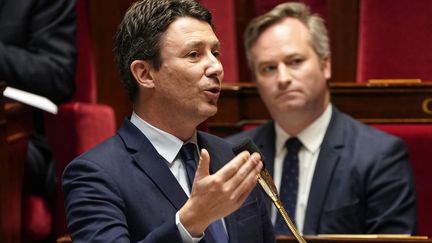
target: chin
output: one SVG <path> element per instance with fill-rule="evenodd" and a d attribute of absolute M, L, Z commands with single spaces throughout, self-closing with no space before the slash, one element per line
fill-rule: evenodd
<path fill-rule="evenodd" d="M 204 117 L 206 118 L 204 119 L 206 119 L 215 115 L 216 114 L 218 109 L 217 106 L 210 105 L 206 105 L 206 106 L 200 109 L 199 110 L 199 114 Z"/>
<path fill-rule="evenodd" d="M 302 103 L 287 103 L 279 106 L 278 110 L 281 112 L 294 112 L 304 110 L 306 109 L 305 105 Z"/>

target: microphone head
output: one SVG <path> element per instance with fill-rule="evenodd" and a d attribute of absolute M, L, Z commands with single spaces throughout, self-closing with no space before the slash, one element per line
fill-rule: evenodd
<path fill-rule="evenodd" d="M 233 145 L 232 150 L 236 155 L 246 150 L 247 151 L 251 154 L 255 152 L 259 153 L 261 157 L 261 160 L 264 161 L 264 157 L 263 155 L 254 142 L 250 138 L 246 137 L 247 138 L 243 138 L 238 141 Z"/>

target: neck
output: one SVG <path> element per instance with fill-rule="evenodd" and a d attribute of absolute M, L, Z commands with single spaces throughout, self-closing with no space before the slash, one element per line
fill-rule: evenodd
<path fill-rule="evenodd" d="M 327 107 L 328 103 L 327 103 L 315 112 L 311 112 L 310 110 L 304 110 L 304 109 L 288 112 L 276 114 L 272 115 L 274 119 L 285 132 L 292 136 L 296 136 L 309 126 L 311 124 L 323 114 Z"/>
<path fill-rule="evenodd" d="M 201 121 L 193 121 L 189 118 L 183 115 L 178 113 L 174 113 L 170 114 L 167 112 L 165 112 L 161 109 L 157 109 L 157 106 L 153 106 L 149 104 L 145 106 L 139 105 L 134 105 L 134 112 L 141 118 L 151 125 L 160 129 L 175 136 L 181 140 L 186 141 L 190 139 L 194 133 L 197 127 Z"/>

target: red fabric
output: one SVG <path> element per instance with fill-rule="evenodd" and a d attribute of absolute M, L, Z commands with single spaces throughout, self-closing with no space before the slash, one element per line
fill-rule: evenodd
<path fill-rule="evenodd" d="M 430 174 L 432 170 L 432 159 L 430 154 L 432 142 L 432 124 L 375 124 L 373 126 L 381 130 L 399 137 L 404 140 L 408 148 L 411 163 L 414 175 L 417 197 L 417 235 L 423 235 L 432 236 L 432 219 L 431 215 L 432 209 L 432 185 L 430 177 Z"/>
<path fill-rule="evenodd" d="M 366 82 L 370 79 L 411 78 L 418 78 L 424 81 L 432 81 L 432 53 L 429 48 L 432 42 L 432 22 L 430 19 L 430 13 L 432 13 L 432 1 L 428 0 L 400 0 L 396 1 L 392 0 L 361 0 L 360 5 L 359 28 L 359 44 L 358 55 L 357 82 Z"/>
<path fill-rule="evenodd" d="M 244 126 L 243 124 L 242 131 L 246 131 L 251 130 L 257 127 L 257 125 L 255 124 L 245 124 Z"/>
<path fill-rule="evenodd" d="M 66 104 L 59 107 L 59 114 L 55 116 L 46 115 L 46 135 L 52 147 L 57 169 L 57 176 L 59 182 L 65 165 L 81 152 L 92 146 L 103 137 L 107 137 L 107 133 L 112 134 L 115 129 L 114 114 L 108 107 L 100 107 L 92 103 L 96 103 L 96 84 L 92 50 L 88 18 L 88 0 L 77 0 L 76 8 L 77 20 L 77 61 L 75 83 L 76 81 L 76 91 L 71 103 Z M 58 185 L 57 194 L 55 200 L 55 212 L 53 213 L 47 206 L 44 198 L 36 196 L 24 199 L 23 212 L 23 227 L 25 232 L 26 242 L 37 242 L 48 237 L 54 228 L 56 235 L 66 234 L 65 216 L 63 206 L 63 196 Z M 107 123 L 106 131 L 102 131 L 103 127 L 95 128 L 95 125 L 102 125 Z M 77 101 L 84 102 L 89 102 L 87 106 L 79 103 L 72 103 Z M 87 132 L 82 128 L 87 127 Z M 51 224 L 54 219 L 55 225 Z M 92 111 L 88 111 L 91 107 Z"/>
<path fill-rule="evenodd" d="M 235 19 L 234 12 L 235 14 L 234 5 L 235 5 L 234 0 L 201 0 L 200 2 L 209 9 L 212 14 L 216 31 L 216 35 L 221 43 L 222 50 L 221 55 L 221 61 L 223 65 L 224 69 L 225 76 L 223 82 L 238 82 L 237 56 L 236 37 Z"/>
<path fill-rule="evenodd" d="M 89 4 L 87 0 L 77 0 L 76 10 L 77 18 L 77 59 L 76 76 L 75 80 L 76 84 L 76 91 L 74 97 L 71 101 L 78 101 L 85 102 L 96 103 L 96 80 L 95 73 L 94 60 L 92 51 L 90 31 L 89 26 L 88 11 L 88 4 Z"/>
<path fill-rule="evenodd" d="M 49 128 L 46 132 L 49 141 L 53 148 L 53 152 L 57 162 L 57 169 L 59 173 L 63 171 L 65 165 L 78 155 L 86 151 L 110 136 L 114 135 L 116 129 L 114 112 L 111 107 L 104 105 L 79 102 L 72 102 L 60 106 L 58 115 L 46 115 L 46 126 Z"/>
<path fill-rule="evenodd" d="M 103 140 L 113 135 L 116 129 L 114 112 L 111 107 L 105 105 L 77 102 L 72 102 L 60 106 L 58 115 L 50 115 L 46 116 L 47 136 L 52 147 L 54 157 L 56 161 L 56 170 L 59 181 L 66 165 L 75 157 L 91 148 Z M 66 225 L 63 198 L 63 194 L 59 183 L 57 190 L 57 196 L 55 200 L 55 230 L 57 237 L 66 234 Z"/>
<path fill-rule="evenodd" d="M 56 172 L 58 180 L 57 193 L 55 200 L 54 224 L 55 236 L 61 236 L 66 234 L 66 223 L 64 210 L 63 197 L 61 190 L 61 176 L 66 165 L 74 158 L 115 133 L 116 128 L 114 112 L 111 107 L 105 105 L 97 104 L 95 71 L 89 27 L 88 10 L 88 0 L 77 0 L 77 47 L 76 90 L 75 95 L 71 102 L 59 106 L 59 111 L 57 115 L 46 114 L 45 119 L 46 135 L 53 151 L 53 155 L 56 162 Z"/>
<path fill-rule="evenodd" d="M 44 240 L 50 235 L 52 228 L 52 217 L 51 212 L 49 208 L 45 199 L 39 196 L 26 196 L 23 200 L 23 227 L 24 227 L 23 231 L 26 233 L 23 237 L 25 242 L 36 242 Z"/>

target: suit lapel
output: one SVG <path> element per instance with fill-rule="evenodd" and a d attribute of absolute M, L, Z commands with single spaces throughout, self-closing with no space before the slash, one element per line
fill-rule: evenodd
<path fill-rule="evenodd" d="M 148 139 L 127 119 L 125 119 L 124 126 L 119 130 L 119 134 L 130 151 L 132 151 L 132 155 L 131 155 L 135 162 L 142 170 L 154 183 L 162 193 L 178 211 L 182 207 L 188 198 L 167 165 L 165 159 L 159 155 Z"/>
<path fill-rule="evenodd" d="M 273 121 L 269 121 L 260 128 L 253 137 L 253 139 L 256 144 L 260 150 L 264 157 L 264 161 L 266 169 L 268 170 L 271 175 L 273 175 L 274 164 L 275 146 L 275 132 L 274 123 Z"/>
<path fill-rule="evenodd" d="M 132 156 L 135 160 L 138 165 L 154 182 L 158 186 L 160 190 L 165 196 L 172 204 L 178 211 L 184 204 L 188 198 L 183 190 L 177 180 L 171 172 L 166 164 L 166 162 L 155 150 L 150 144 L 147 145 L 143 144 L 143 148 L 138 152 Z"/>
<path fill-rule="evenodd" d="M 340 154 L 341 150 L 344 146 L 344 126 L 343 121 L 339 118 L 342 116 L 338 110 L 334 106 L 331 120 L 322 144 L 319 156 L 317 162 L 311 186 L 305 218 L 303 233 L 306 234 L 315 234 L 319 232 L 319 222 L 323 219 L 321 219 L 325 202 L 326 196 L 331 189 L 329 185 L 334 175 L 335 169 L 340 159 Z"/>
<path fill-rule="evenodd" d="M 186 195 L 176 179 L 172 174 L 166 163 L 165 159 L 159 155 L 148 139 L 142 134 L 140 130 L 133 125 L 128 119 L 125 119 L 123 126 L 119 130 L 119 134 L 129 150 L 132 151 L 132 155 L 131 155 L 135 162 L 142 170 L 154 183 L 158 187 L 161 192 L 171 203 L 178 211 L 188 199 L 187 195 Z M 231 155 L 222 149 L 215 143 L 210 142 L 200 132 L 198 135 L 198 144 L 200 148 L 206 148 L 209 152 L 211 160 L 210 173 L 216 171 L 222 167 L 230 158 L 225 156 Z M 232 219 L 228 219 L 226 224 L 231 243 L 236 242 L 234 240 L 237 234 L 236 229 L 236 225 Z M 205 230 L 205 235 L 201 242 L 210 243 L 215 243 L 212 235 L 209 230 Z"/>

